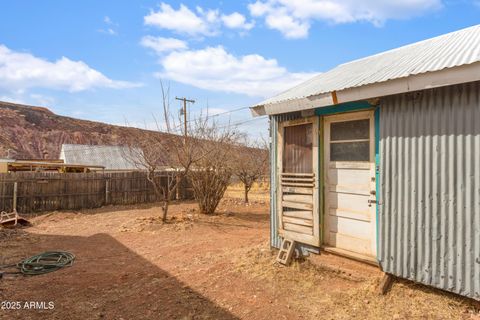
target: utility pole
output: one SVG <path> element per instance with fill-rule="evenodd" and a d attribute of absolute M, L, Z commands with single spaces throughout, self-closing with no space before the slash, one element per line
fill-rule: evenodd
<path fill-rule="evenodd" d="M 175 97 L 176 101 L 177 100 L 183 101 L 183 106 L 184 124 L 184 131 L 185 139 L 187 136 L 187 110 L 186 106 L 187 102 L 194 103 L 195 103 L 195 100 L 191 100 L 184 98 L 186 97 L 181 98 Z"/>

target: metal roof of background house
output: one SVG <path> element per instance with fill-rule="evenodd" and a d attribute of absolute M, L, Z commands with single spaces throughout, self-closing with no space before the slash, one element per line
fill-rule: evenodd
<path fill-rule="evenodd" d="M 386 82 L 390 80 L 399 79 L 417 75 L 470 64 L 480 61 L 480 24 L 471 27 L 408 45 L 340 65 L 329 71 L 318 75 L 309 80 L 278 95 L 257 104 L 256 106 L 264 106 L 297 99 L 309 97 L 326 93 L 378 83 Z"/>
<path fill-rule="evenodd" d="M 66 164 L 74 163 L 77 164 L 87 164 L 104 166 L 106 170 L 137 170 L 141 169 L 135 163 L 132 159 L 134 159 L 142 152 L 139 149 L 133 150 L 126 146 L 107 146 L 91 145 L 69 144 L 63 144 L 59 158 L 64 160 Z"/>

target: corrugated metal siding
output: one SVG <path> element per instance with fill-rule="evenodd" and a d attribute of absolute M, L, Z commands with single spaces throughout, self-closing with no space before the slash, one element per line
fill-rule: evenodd
<path fill-rule="evenodd" d="M 274 97 L 257 104 L 262 105 L 270 104 L 307 97 L 340 90 L 393 80 L 419 74 L 441 70 L 474 63 L 480 61 L 480 24 L 472 27 L 443 35 L 398 48 L 340 65 L 329 71 L 318 75 L 303 83 Z"/>
<path fill-rule="evenodd" d="M 480 300 L 480 86 L 478 82 L 424 91 L 416 94 L 406 94 L 389 97 L 382 100 L 380 116 L 381 192 L 379 219 L 379 260 L 384 271 L 405 278 Z"/>

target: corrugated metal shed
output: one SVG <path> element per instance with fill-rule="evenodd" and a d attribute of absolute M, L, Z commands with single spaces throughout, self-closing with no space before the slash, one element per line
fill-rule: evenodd
<path fill-rule="evenodd" d="M 137 151 L 132 151 L 129 147 L 123 146 L 108 146 L 90 145 L 68 144 L 63 144 L 62 147 L 60 157 L 66 163 L 98 165 L 105 167 L 105 170 L 137 170 L 142 169 L 132 160 L 140 154 L 141 154 L 141 150 L 135 149 Z"/>
<path fill-rule="evenodd" d="M 480 24 L 472 27 L 440 36 L 354 61 L 340 65 L 305 82 L 270 99 L 266 100 L 256 105 L 265 105 L 308 97 L 330 92 L 398 79 L 405 78 L 414 75 L 422 74 L 460 66 L 480 62 Z"/>
<path fill-rule="evenodd" d="M 429 90 L 412 94 L 398 95 L 382 99 L 380 116 L 381 188 L 381 203 L 379 213 L 379 260 L 384 271 L 402 277 L 480 300 L 480 82 L 472 83 Z"/>

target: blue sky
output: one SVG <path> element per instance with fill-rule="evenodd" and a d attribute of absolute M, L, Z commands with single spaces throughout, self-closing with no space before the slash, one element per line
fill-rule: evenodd
<path fill-rule="evenodd" d="M 47 106 L 56 113 L 74 117 L 111 123 L 153 128 L 152 114 L 160 116 L 161 108 L 160 79 L 170 84 L 171 94 L 196 99 L 197 103 L 190 107 L 192 118 L 208 108 L 211 114 L 249 106 L 330 68 L 345 62 L 480 23 L 480 2 L 475 0 L 444 1 L 438 0 L 396 0 L 388 1 L 358 0 L 317 0 L 185 1 L 123 1 L 116 0 L 52 1 L 18 1 L 2 1 L 0 13 L 0 100 Z M 267 134 L 266 119 L 251 121 L 248 109 L 218 116 L 219 123 L 241 123 L 240 128 L 256 136 Z M 172 108 L 177 110 L 180 102 L 172 101 Z"/>

